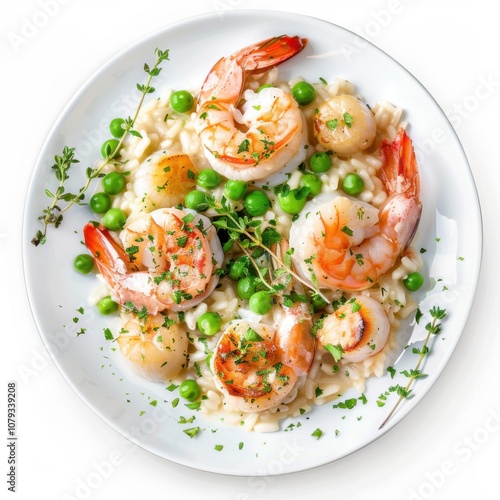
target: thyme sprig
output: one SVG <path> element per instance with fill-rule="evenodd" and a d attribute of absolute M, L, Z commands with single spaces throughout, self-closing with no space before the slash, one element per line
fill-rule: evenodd
<path fill-rule="evenodd" d="M 271 249 L 273 245 L 281 242 L 282 237 L 278 231 L 270 226 L 262 230 L 262 220 L 252 219 L 238 214 L 223 196 L 220 202 L 213 197 L 207 195 L 206 200 L 209 207 L 215 211 L 220 217 L 212 221 L 215 228 L 226 230 L 230 240 L 224 245 L 224 250 L 229 251 L 235 243 L 251 261 L 263 285 L 271 292 L 280 293 L 285 287 L 284 280 L 280 278 L 284 273 L 296 280 L 326 301 L 329 300 L 313 285 L 304 279 L 293 270 L 291 263 L 291 255 L 294 249 L 289 249 L 283 257 Z M 254 253 L 258 254 L 262 251 L 266 252 L 274 262 L 276 270 L 271 283 L 267 282 L 254 257 Z"/>
<path fill-rule="evenodd" d="M 408 379 L 406 386 L 397 385 L 396 390 L 399 397 L 394 406 L 379 428 L 380 431 L 392 417 L 404 399 L 408 399 L 412 392 L 411 387 L 415 380 L 427 376 L 421 371 L 420 367 L 430 351 L 429 343 L 432 336 L 438 336 L 441 332 L 441 322 L 446 316 L 446 310 L 436 307 L 432 307 L 429 311 L 432 319 L 425 327 L 427 331 L 427 335 L 422 348 L 413 347 L 412 352 L 418 355 L 418 359 L 415 368 L 409 371 L 406 370 L 402 372 Z"/>
<path fill-rule="evenodd" d="M 87 167 L 86 172 L 86 181 L 76 194 L 65 191 L 65 183 L 69 178 L 69 171 L 72 165 L 80 161 L 74 158 L 75 148 L 64 147 L 61 156 L 56 155 L 54 164 L 52 168 L 59 183 L 54 194 L 46 188 L 45 194 L 53 201 L 46 207 L 38 218 L 43 223 L 43 228 L 37 231 L 35 236 L 30 242 L 36 246 L 46 243 L 48 226 L 59 227 L 63 220 L 63 214 L 76 205 L 83 205 L 85 194 L 94 179 L 101 177 L 103 169 L 110 164 L 117 165 L 121 164 L 116 158 L 128 134 L 141 137 L 140 133 L 133 129 L 136 120 L 142 107 L 146 95 L 154 92 L 155 88 L 151 86 L 152 79 L 160 74 L 162 68 L 160 66 L 163 61 L 168 60 L 169 50 L 164 51 L 156 48 L 154 52 L 156 59 L 152 69 L 148 64 L 144 64 L 144 70 L 148 75 L 146 83 L 135 85 L 141 94 L 138 105 L 132 118 L 130 116 L 125 119 L 124 133 L 114 150 L 106 151 L 107 155 L 102 164 L 96 168 Z M 62 202 L 66 203 L 63 207 Z"/>

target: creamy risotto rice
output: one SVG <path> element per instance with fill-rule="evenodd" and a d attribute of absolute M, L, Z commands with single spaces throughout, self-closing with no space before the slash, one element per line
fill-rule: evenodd
<path fill-rule="evenodd" d="M 258 314 L 250 309 L 248 300 L 239 296 L 236 287 L 237 281 L 228 275 L 229 265 L 244 253 L 235 244 L 223 257 L 223 261 L 219 266 L 221 277 L 212 292 L 199 303 L 181 312 L 169 312 L 168 317 L 187 333 L 188 343 L 183 368 L 170 379 L 162 381 L 167 385 L 173 382 L 179 384 L 186 379 L 196 380 L 202 392 L 200 410 L 209 420 L 225 425 L 235 425 L 250 431 L 268 432 L 277 430 L 282 419 L 310 412 L 316 406 L 333 401 L 350 389 L 363 393 L 367 379 L 381 376 L 407 341 L 398 334 L 399 322 L 415 312 L 417 306 L 402 281 L 405 276 L 420 269 L 422 264 L 419 253 L 407 246 L 392 268 L 382 274 L 374 285 L 356 293 L 373 298 L 381 304 L 390 322 L 389 338 L 383 349 L 359 362 L 347 362 L 341 358 L 337 361 L 327 349 L 317 346 L 308 374 L 299 377 L 293 388 L 279 404 L 262 411 L 245 412 L 233 405 L 216 383 L 210 359 L 226 326 L 238 318 L 255 325 L 278 325 L 284 313 L 280 303 L 275 301 L 268 313 Z M 170 103 L 171 89 L 165 89 L 143 107 L 133 127 L 141 136 L 128 135 L 121 151 L 120 166 L 107 165 L 103 172 L 119 169 L 127 179 L 126 189 L 113 198 L 113 207 L 122 209 L 127 215 L 127 226 L 145 214 L 160 208 L 182 205 L 184 196 L 153 185 L 149 195 L 138 180 L 144 165 L 157 153 L 170 157 L 187 154 L 191 162 L 192 182 L 190 189 L 208 193 L 219 203 L 224 195 L 224 182 L 211 190 L 196 185 L 196 177 L 200 171 L 211 168 L 196 129 L 197 112 L 179 113 L 172 109 Z M 393 141 L 398 131 L 407 126 L 403 119 L 403 110 L 384 100 L 369 104 L 375 122 L 376 136 L 371 146 L 347 157 L 331 154 L 332 168 L 316 175 L 322 180 L 321 196 L 341 190 L 342 181 L 348 174 L 355 173 L 364 181 L 364 188 L 357 199 L 378 209 L 387 201 L 387 193 L 379 172 L 383 164 L 379 149 L 382 140 Z M 309 170 L 308 161 L 314 153 L 328 151 L 314 138 L 313 119 L 320 105 L 333 97 L 349 95 L 363 101 L 354 84 L 344 79 L 330 77 L 327 82 L 313 82 L 316 93 L 314 102 L 301 108 L 305 130 L 298 156 L 302 159 L 263 180 L 250 181 L 247 188 L 263 190 L 272 202 L 265 214 L 256 217 L 268 228 L 271 224 L 287 241 L 291 226 L 296 216 L 285 212 L 277 201 L 275 186 L 285 183 L 293 190 L 300 187 L 303 175 Z M 299 76 L 289 81 L 281 81 L 278 69 L 274 68 L 263 75 L 251 76 L 246 83 L 247 88 L 256 91 L 264 84 L 271 85 L 290 94 L 295 84 L 304 80 Z M 349 300 L 354 292 L 323 288 L 322 293 L 328 300 L 327 306 L 313 313 L 314 322 L 334 312 L 335 302 L 340 299 Z M 204 335 L 197 326 L 198 318 L 209 312 L 218 313 L 223 323 L 214 335 Z M 116 293 L 99 274 L 99 282 L 90 299 L 94 304 L 106 294 L 120 302 Z M 126 323 L 135 315 L 123 308 L 120 317 L 123 335 Z M 210 219 L 218 216 L 213 207 L 201 212 Z M 231 203 L 235 211 L 243 211 L 243 202 L 237 201 Z M 189 90 L 196 100 L 199 89 Z"/>

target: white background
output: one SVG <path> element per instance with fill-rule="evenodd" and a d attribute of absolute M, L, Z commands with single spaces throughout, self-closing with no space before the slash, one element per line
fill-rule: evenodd
<path fill-rule="evenodd" d="M 0 140 L 2 144 L 0 214 L 0 246 L 2 309 L 2 416 L 5 410 L 7 380 L 18 381 L 18 456 L 17 499 L 117 498 L 125 500 L 160 495 L 164 498 L 200 498 L 221 500 L 327 498 L 404 500 L 474 498 L 491 498 L 487 491 L 496 491 L 500 445 L 500 393 L 498 386 L 500 335 L 498 324 L 500 267 L 498 263 L 500 166 L 498 161 L 500 97 L 499 31 L 492 3 L 486 0 L 440 0 L 274 1 L 272 8 L 321 17 L 366 37 L 401 63 L 422 82 L 453 121 L 467 156 L 477 185 L 483 213 L 484 247 L 482 272 L 472 314 L 453 358 L 427 397 L 397 427 L 361 451 L 332 464 L 301 473 L 264 479 L 226 477 L 192 470 L 163 460 L 127 443 L 78 399 L 48 357 L 32 319 L 24 287 L 21 248 L 22 217 L 27 188 L 37 155 L 52 124 L 74 93 L 95 70 L 132 42 L 162 26 L 196 14 L 224 9 L 270 8 L 270 0 L 185 0 L 174 2 L 155 0 L 29 0 L 3 3 L 0 9 L 0 46 L 2 73 L 0 81 Z M 2 499 L 6 490 L 7 448 L 1 445 L 0 488 Z M 0 439 L 6 432 L 6 417 L 1 418 Z M 27 31 L 26 24 L 36 20 L 39 26 Z M 80 486 L 93 477 L 92 489 Z M 114 459 L 112 470 L 101 465 Z"/>

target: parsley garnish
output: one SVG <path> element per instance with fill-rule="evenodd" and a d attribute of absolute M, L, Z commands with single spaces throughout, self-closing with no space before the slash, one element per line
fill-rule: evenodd
<path fill-rule="evenodd" d="M 248 139 L 244 139 L 240 144 L 238 149 L 238 153 L 247 152 L 249 151 L 250 142 Z"/>
<path fill-rule="evenodd" d="M 344 351 L 343 347 L 339 344 L 335 345 L 331 344 L 324 345 L 324 349 L 331 353 L 333 357 L 335 362 L 337 362 L 341 359 L 344 352 Z"/>
<path fill-rule="evenodd" d="M 331 130 L 335 130 L 338 125 L 338 119 L 333 119 L 335 120 L 329 120 L 326 122 L 326 126 Z"/>
<path fill-rule="evenodd" d="M 321 429 L 317 428 L 311 435 L 312 437 L 316 437 L 318 440 L 323 435 L 323 431 Z"/>
<path fill-rule="evenodd" d="M 353 122 L 353 118 L 348 112 L 344 113 L 343 118 L 345 123 L 348 128 L 351 128 Z"/>

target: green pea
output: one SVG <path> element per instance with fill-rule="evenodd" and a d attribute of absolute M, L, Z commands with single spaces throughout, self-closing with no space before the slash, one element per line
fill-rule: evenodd
<path fill-rule="evenodd" d="M 355 196 L 359 194 L 363 191 L 365 185 L 363 180 L 358 174 L 352 173 L 347 174 L 342 183 L 342 188 L 345 193 L 350 195 Z"/>
<path fill-rule="evenodd" d="M 403 283 L 408 290 L 412 291 L 416 291 L 421 288 L 424 283 L 424 279 L 423 275 L 419 272 L 411 272 L 404 280 L 403 278 Z"/>
<path fill-rule="evenodd" d="M 208 189 L 212 189 L 216 188 L 220 184 L 222 180 L 222 176 L 213 169 L 204 169 L 199 172 L 197 179 L 197 183 L 200 187 Z"/>
<path fill-rule="evenodd" d="M 124 226 L 127 218 L 126 214 L 121 209 L 117 208 L 110 208 L 104 215 L 102 219 L 102 223 L 106 228 L 110 230 L 115 231 L 121 230 Z"/>
<path fill-rule="evenodd" d="M 307 201 L 307 196 L 308 192 L 307 187 L 305 190 L 301 189 L 293 189 L 289 191 L 285 194 L 278 194 L 278 201 L 280 206 L 286 213 L 294 215 L 299 213 L 304 207 Z"/>
<path fill-rule="evenodd" d="M 81 254 L 76 256 L 73 262 L 73 266 L 75 270 L 84 275 L 89 274 L 93 270 L 94 266 L 94 260 L 91 255 L 87 254 Z"/>
<path fill-rule="evenodd" d="M 206 194 L 198 190 L 193 190 L 186 194 L 184 203 L 187 208 L 201 212 L 207 210 L 208 206 Z"/>
<path fill-rule="evenodd" d="M 317 196 L 321 191 L 323 184 L 323 182 L 316 174 L 306 173 L 301 177 L 299 186 L 302 187 L 309 188 L 309 194 L 312 196 Z"/>
<path fill-rule="evenodd" d="M 249 307 L 251 311 L 257 314 L 262 315 L 267 314 L 271 310 L 272 306 L 272 299 L 268 292 L 264 291 L 259 291 L 252 294 L 249 300 Z"/>
<path fill-rule="evenodd" d="M 316 91 L 313 85 L 306 82 L 297 82 L 292 88 L 292 94 L 294 98 L 299 105 L 304 106 L 311 104 L 314 100 L 316 96 Z"/>
<path fill-rule="evenodd" d="M 311 156 L 309 161 L 311 170 L 316 173 L 324 173 L 331 169 L 332 163 L 330 156 L 324 152 L 317 152 Z"/>
<path fill-rule="evenodd" d="M 263 215 L 268 211 L 271 206 L 270 200 L 269 199 L 264 192 L 256 190 L 249 193 L 245 196 L 244 201 L 244 205 L 246 210 L 250 216 L 259 216 Z"/>
<path fill-rule="evenodd" d="M 180 91 L 173 92 L 170 97 L 170 104 L 173 110 L 182 113 L 186 113 L 190 111 L 193 107 L 194 103 L 194 99 L 191 93 L 185 90 L 178 90 Z"/>
<path fill-rule="evenodd" d="M 179 395 L 185 399 L 191 402 L 196 401 L 199 397 L 201 393 L 201 389 L 199 385 L 196 381 L 191 379 L 187 379 L 182 382 L 179 387 Z"/>
<path fill-rule="evenodd" d="M 201 333 L 207 336 L 211 336 L 218 332 L 222 324 L 222 319 L 220 315 L 216 312 L 207 312 L 200 316 L 197 321 L 197 326 Z"/>
<path fill-rule="evenodd" d="M 89 203 L 90 208 L 94 213 L 98 214 L 102 214 L 106 212 L 111 208 L 112 202 L 111 197 L 107 193 L 101 192 L 96 193 L 90 198 Z"/>
<path fill-rule="evenodd" d="M 119 194 L 125 188 L 126 182 L 125 177 L 118 172 L 114 171 L 108 173 L 102 178 L 101 183 L 103 189 L 106 194 L 113 195 Z"/>
<path fill-rule="evenodd" d="M 119 153 L 117 149 L 119 144 L 119 140 L 117 139 L 110 139 L 106 141 L 102 145 L 101 149 L 101 153 L 102 157 L 106 159 L 108 157 L 112 159 L 117 157 Z"/>
<path fill-rule="evenodd" d="M 124 136 L 125 130 L 125 120 L 121 118 L 114 118 L 110 123 L 109 129 L 113 137 L 119 139 Z"/>
<path fill-rule="evenodd" d="M 99 300 L 97 304 L 97 308 L 100 314 L 105 315 L 109 315 L 113 314 L 118 311 L 118 304 L 114 301 L 112 300 L 111 296 L 108 295 Z"/>
<path fill-rule="evenodd" d="M 224 193 L 227 198 L 233 201 L 238 201 L 242 199 L 246 193 L 248 188 L 248 184 L 246 182 L 238 180 L 228 180 L 225 185 Z"/>
<path fill-rule="evenodd" d="M 237 294 L 241 299 L 248 300 L 255 293 L 256 289 L 256 285 L 255 280 L 251 277 L 244 277 L 239 279 L 236 285 L 236 290 Z"/>

